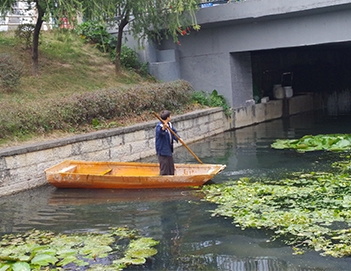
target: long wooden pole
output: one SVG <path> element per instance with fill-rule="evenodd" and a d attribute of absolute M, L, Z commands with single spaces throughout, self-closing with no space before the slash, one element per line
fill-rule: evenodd
<path fill-rule="evenodd" d="M 203 163 L 190 148 L 186 145 L 184 141 L 180 139 L 178 135 L 167 125 L 166 126 L 171 133 L 178 139 L 195 158 L 200 164 L 204 164 Z M 166 124 L 164 120 L 162 120 L 154 111 L 153 113 L 162 123 Z"/>

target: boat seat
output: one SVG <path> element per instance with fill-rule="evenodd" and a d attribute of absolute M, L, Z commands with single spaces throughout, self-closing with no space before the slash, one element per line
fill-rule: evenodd
<path fill-rule="evenodd" d="M 109 173 L 111 173 L 112 169 L 108 169 L 106 170 L 99 174 L 104 175 L 105 175 Z"/>
<path fill-rule="evenodd" d="M 60 169 L 60 173 L 72 173 L 76 170 L 77 166 L 76 165 L 72 165 L 67 167 L 66 167 L 61 170 Z"/>

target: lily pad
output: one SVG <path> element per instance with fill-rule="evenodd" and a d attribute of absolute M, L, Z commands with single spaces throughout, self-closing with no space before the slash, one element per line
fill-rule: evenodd
<path fill-rule="evenodd" d="M 60 266 L 64 266 L 68 264 L 73 263 L 77 261 L 77 259 L 75 255 L 67 255 L 55 265 Z"/>
<path fill-rule="evenodd" d="M 40 255 L 36 255 L 31 261 L 32 264 L 44 266 L 51 264 L 55 264 L 58 260 L 56 257 L 49 254 L 38 254 Z"/>
<path fill-rule="evenodd" d="M 126 228 L 112 228 L 104 234 L 99 233 L 73 234 L 68 235 L 64 234 L 56 234 L 52 232 L 43 232 L 36 230 L 29 231 L 24 233 L 4 235 L 0 242 L 0 271 L 7 271 L 22 270 L 26 271 L 29 265 L 29 270 L 37 270 L 50 267 L 51 271 L 69 264 L 77 267 L 82 266 L 91 266 L 91 270 L 94 270 L 93 266 L 100 266 L 104 270 L 121 270 L 128 265 L 135 264 L 143 264 L 149 256 L 156 254 L 158 250 L 151 248 L 159 243 L 151 238 L 145 238 L 138 235 L 136 230 L 129 230 Z M 122 262 L 117 264 L 113 263 L 109 265 L 100 265 L 106 262 L 105 258 L 109 257 L 109 262 L 113 261 L 113 257 L 117 257 L 118 254 L 120 258 L 128 259 L 127 262 Z M 118 241 L 128 239 L 128 242 L 123 242 L 117 245 Z"/>
<path fill-rule="evenodd" d="M 31 271 L 31 267 L 30 266 L 27 262 L 18 262 L 12 265 L 12 270 L 15 271 Z"/>
<path fill-rule="evenodd" d="M 5 271 L 10 270 L 11 266 L 8 264 L 4 264 L 4 265 L 0 263 L 0 271 Z"/>
<path fill-rule="evenodd" d="M 271 144 L 271 147 L 277 149 L 294 149 L 299 152 L 316 151 L 326 150 L 327 151 L 342 151 L 351 149 L 351 134 L 321 134 L 319 135 L 306 135 L 299 139 L 279 139 L 275 140 L 275 142 Z"/>
<path fill-rule="evenodd" d="M 136 248 L 128 250 L 126 254 L 127 256 L 131 256 L 135 258 L 147 258 L 152 256 L 156 254 L 157 252 L 157 250 L 153 248 Z"/>

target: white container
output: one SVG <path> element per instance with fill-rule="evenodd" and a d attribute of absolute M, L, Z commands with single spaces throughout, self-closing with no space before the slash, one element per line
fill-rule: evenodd
<path fill-rule="evenodd" d="M 293 95 L 293 90 L 291 86 L 286 86 L 284 87 L 285 93 L 285 97 L 287 98 L 291 98 Z"/>
<path fill-rule="evenodd" d="M 265 96 L 267 97 L 262 97 L 261 99 L 261 103 L 267 103 L 269 101 L 269 97 Z"/>
<path fill-rule="evenodd" d="M 282 86 L 281 84 L 276 84 L 275 86 L 274 84 L 273 91 L 273 97 L 276 99 L 284 99 L 285 97 L 285 90 Z"/>
<path fill-rule="evenodd" d="M 246 107 L 251 106 L 255 104 L 255 100 L 253 99 L 249 99 L 251 100 L 247 100 L 246 99 L 245 104 Z"/>

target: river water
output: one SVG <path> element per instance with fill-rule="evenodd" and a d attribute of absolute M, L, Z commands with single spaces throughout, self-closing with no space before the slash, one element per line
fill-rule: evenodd
<path fill-rule="evenodd" d="M 62 232 L 97 232 L 104 231 L 110 227 L 126 226 L 139 230 L 141 234 L 161 241 L 157 247 L 158 253 L 143 266 L 128 268 L 128 270 L 209 270 L 260 271 L 336 271 L 351 270 L 351 258 L 337 258 L 319 256 L 317 252 L 309 251 L 302 255 L 293 255 L 293 249 L 279 242 L 267 243 L 270 233 L 264 230 L 249 229 L 243 231 L 232 224 L 231 220 L 220 217 L 212 217 L 209 211 L 214 209 L 215 205 L 201 200 L 201 195 L 197 195 L 186 189 L 120 191 L 116 190 L 58 190 L 49 185 L 12 195 L 0 198 L 0 234 L 25 231 L 34 228 Z M 304 169 L 323 169 L 325 152 L 299 154 L 293 151 L 271 149 L 270 145 L 276 138 L 298 138 L 307 134 L 332 133 L 351 133 L 350 117 L 327 118 L 315 113 L 308 113 L 281 120 L 277 120 L 227 132 L 188 145 L 204 163 L 224 163 L 228 167 L 211 181 L 217 184 L 244 176 L 261 175 L 267 176 Z M 183 146 L 175 149 L 175 162 L 198 163 L 194 158 Z M 156 162 L 156 157 L 149 157 L 143 162 Z"/>

